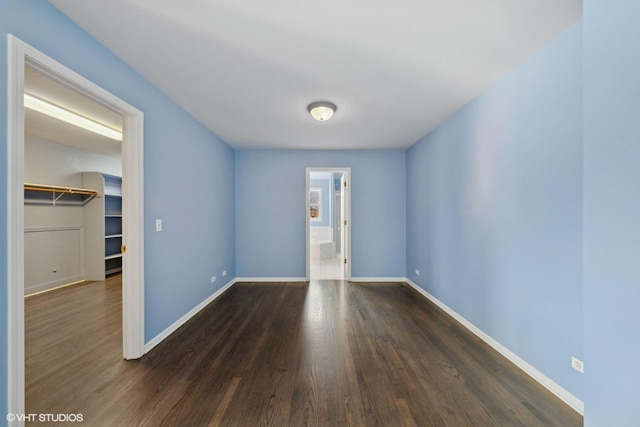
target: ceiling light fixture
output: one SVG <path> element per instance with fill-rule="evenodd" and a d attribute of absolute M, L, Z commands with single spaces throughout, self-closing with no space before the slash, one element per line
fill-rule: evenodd
<path fill-rule="evenodd" d="M 24 93 L 24 107 L 76 126 L 95 133 L 117 141 L 122 141 L 122 132 L 119 131 L 84 117 L 31 95 Z"/>
<path fill-rule="evenodd" d="M 308 105 L 308 111 L 313 118 L 319 121 L 325 121 L 330 119 L 333 115 L 337 109 L 336 105 L 332 103 L 324 101 L 319 102 L 315 102 Z"/>

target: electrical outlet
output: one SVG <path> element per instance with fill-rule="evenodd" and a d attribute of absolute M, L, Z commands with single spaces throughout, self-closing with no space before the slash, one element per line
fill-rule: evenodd
<path fill-rule="evenodd" d="M 217 280 L 216 276 L 212 276 L 211 279 L 211 283 L 217 282 L 215 281 Z"/>
<path fill-rule="evenodd" d="M 573 368 L 581 373 L 584 373 L 584 362 L 572 356 L 571 359 L 571 364 L 572 368 Z"/>
<path fill-rule="evenodd" d="M 156 219 L 155 223 L 156 231 L 157 232 L 161 232 L 162 230 L 162 219 Z"/>
<path fill-rule="evenodd" d="M 225 277 L 226 277 L 227 273 L 227 270 L 225 270 L 222 272 L 222 276 Z"/>
<path fill-rule="evenodd" d="M 415 275 L 418 276 L 420 275 L 420 271 L 419 269 L 415 269 Z"/>

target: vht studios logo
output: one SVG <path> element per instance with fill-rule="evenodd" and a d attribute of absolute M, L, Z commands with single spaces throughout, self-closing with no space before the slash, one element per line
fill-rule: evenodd
<path fill-rule="evenodd" d="M 10 413 L 6 415 L 6 420 L 11 423 L 15 421 L 22 422 L 67 422 L 83 422 L 83 414 L 18 414 Z"/>

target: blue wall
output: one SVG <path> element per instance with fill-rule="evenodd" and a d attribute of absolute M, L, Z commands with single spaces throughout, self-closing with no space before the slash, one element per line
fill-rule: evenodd
<path fill-rule="evenodd" d="M 582 326 L 582 92 L 581 23 L 570 28 L 431 133 L 407 152 L 407 273 L 413 281 L 579 398 L 583 395 L 581 374 L 570 368 L 570 356 L 583 357 Z M 420 277 L 414 273 L 415 268 L 421 271 Z"/>
<path fill-rule="evenodd" d="M 230 278 L 235 277 L 234 204 L 234 153 L 230 148 L 129 67 L 117 58 L 47 2 L 0 0 L 0 125 L 0 160 L 5 166 L 7 155 L 6 129 L 7 81 L 7 33 L 11 33 L 129 103 L 145 113 L 145 267 L 146 341 L 152 338 L 224 284 L 220 279 L 214 288 L 208 279 L 214 274 L 220 277 L 222 269 L 227 268 Z M 6 253 L 7 236 L 6 223 L 7 202 L 5 192 L 7 179 L 4 165 L 0 177 L 0 269 L 0 367 L 0 414 L 6 413 L 6 354 L 7 350 L 6 319 L 7 308 Z M 154 231 L 154 218 L 164 219 L 164 230 L 161 234 Z"/>
<path fill-rule="evenodd" d="M 584 6 L 584 262 L 585 386 L 585 426 L 640 426 L 640 399 L 639 395 L 640 373 L 635 364 L 640 354 L 640 229 L 640 81 L 640 24 L 640 3 L 630 0 L 586 0 Z"/>
<path fill-rule="evenodd" d="M 352 277 L 405 277 L 406 224 L 405 205 L 405 151 L 266 151 L 236 151 L 236 251 L 237 273 L 238 277 L 305 277 L 305 232 L 305 167 L 352 167 Z"/>

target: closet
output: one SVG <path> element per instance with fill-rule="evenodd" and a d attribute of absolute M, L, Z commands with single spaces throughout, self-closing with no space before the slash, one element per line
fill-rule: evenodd
<path fill-rule="evenodd" d="M 108 275 L 122 271 L 122 178 L 122 145 L 120 139 L 95 130 L 105 128 L 120 133 L 122 129 L 122 116 L 45 74 L 27 66 L 25 70 L 24 171 L 24 272 L 25 276 L 24 287 L 26 295 L 81 281 L 100 281 Z M 95 124 L 89 129 L 82 126 L 87 120 Z M 56 112 L 65 111 L 62 119 Z"/>
<path fill-rule="evenodd" d="M 85 274 L 86 280 L 104 280 L 106 276 L 122 270 L 122 181 L 121 177 L 98 172 L 83 172 L 83 187 L 97 189 L 97 196 L 86 204 L 83 208 L 83 220 L 85 231 Z"/>
<path fill-rule="evenodd" d="M 106 275 L 120 271 L 122 267 L 122 256 L 120 250 L 122 243 L 122 198 L 121 159 L 83 150 L 27 134 L 25 140 L 24 232 L 25 291 L 26 295 L 81 281 L 105 280 Z"/>
<path fill-rule="evenodd" d="M 25 210 L 32 213 L 35 208 L 41 212 L 26 216 L 39 218 L 28 222 L 37 222 L 39 226 L 25 227 L 26 262 L 28 269 L 27 288 L 38 287 L 35 291 L 83 280 L 104 280 L 105 276 L 122 271 L 122 181 L 121 177 L 98 172 L 81 172 L 83 187 L 69 187 L 38 183 L 24 183 Z M 46 281 L 49 274 L 60 279 Z"/>

